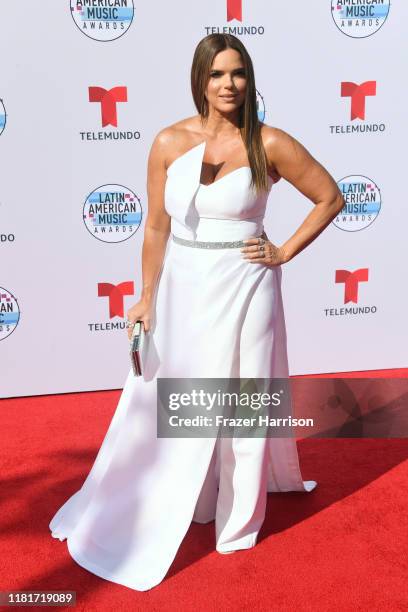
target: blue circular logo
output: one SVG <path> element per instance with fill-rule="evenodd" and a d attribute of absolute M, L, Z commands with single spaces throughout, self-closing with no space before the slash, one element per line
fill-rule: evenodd
<path fill-rule="evenodd" d="M 13 332 L 19 323 L 20 315 L 20 311 L 18 303 L 13 294 L 3 287 L 0 287 L 0 340 L 3 340 Z"/>
<path fill-rule="evenodd" d="M 331 11 L 334 22 L 340 31 L 348 36 L 355 38 L 362 38 L 370 36 L 374 34 L 382 27 L 388 16 L 390 8 L 390 0 L 383 0 L 377 3 L 370 0 L 360 0 L 356 3 L 355 0 L 331 0 Z"/>
<path fill-rule="evenodd" d="M 257 89 L 256 91 L 256 101 L 258 117 L 259 121 L 264 122 L 266 112 L 265 108 L 264 99 L 263 97 Z"/>
<path fill-rule="evenodd" d="M 342 230 L 350 232 L 355 232 L 365 229 L 373 223 L 379 215 L 381 208 L 381 194 L 380 190 L 373 180 L 362 175 L 350 175 L 341 179 L 337 184 L 344 198 L 345 204 L 341 211 L 332 222 L 337 227 Z"/>
<path fill-rule="evenodd" d="M 70 8 L 72 17 L 75 23 L 82 33 L 92 39 L 105 42 L 114 40 L 119 38 L 125 34 L 132 24 L 134 13 L 134 7 L 133 0 L 99 0 L 95 3 L 88 0 L 70 0 Z"/>
<path fill-rule="evenodd" d="M 7 115 L 3 100 L 1 98 L 0 100 L 0 135 L 2 134 L 4 130 L 6 125 Z"/>
<path fill-rule="evenodd" d="M 105 184 L 92 191 L 88 196 L 83 207 L 83 220 L 87 229 L 95 238 L 104 242 L 115 243 L 122 242 L 133 236 L 137 231 L 140 225 L 142 218 L 142 209 L 139 197 L 133 191 L 128 188 L 118 184 Z"/>

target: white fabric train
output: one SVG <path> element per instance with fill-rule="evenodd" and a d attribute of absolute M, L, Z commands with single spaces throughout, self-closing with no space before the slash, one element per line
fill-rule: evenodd
<path fill-rule="evenodd" d="M 148 338 L 148 359 L 143 376 L 135 378 L 130 370 L 117 408 L 96 459 L 82 487 L 56 513 L 49 524 L 53 537 L 67 541 L 69 553 L 77 563 L 102 578 L 142 591 L 157 585 L 165 576 L 192 521 L 207 522 L 215 519 L 215 545 L 219 552 L 254 547 L 265 514 L 266 492 L 310 491 L 316 487 L 316 481 L 302 481 L 295 438 L 195 438 L 156 438 L 156 378 L 264 378 L 288 376 L 285 324 L 281 293 L 281 266 L 271 268 L 242 259 L 239 248 L 213 250 L 187 247 L 169 239 L 155 298 L 154 319 Z M 251 173 L 247 165 L 237 169 L 206 186 L 199 183 L 205 145 L 203 141 L 178 157 L 169 167 L 165 190 L 165 207 L 171 218 L 171 231 L 179 237 L 196 240 L 229 241 L 260 235 L 263 230 L 263 218 L 272 180 L 268 192 L 259 197 L 250 186 Z"/>

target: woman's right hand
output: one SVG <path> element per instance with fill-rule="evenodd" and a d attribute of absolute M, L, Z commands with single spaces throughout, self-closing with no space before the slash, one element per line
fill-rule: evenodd
<path fill-rule="evenodd" d="M 132 324 L 139 320 L 143 321 L 144 331 L 147 332 L 150 330 L 152 315 L 152 304 L 142 299 L 138 302 L 127 311 L 127 318 Z M 129 340 L 130 340 L 133 332 L 133 327 L 128 327 L 127 330 Z"/>

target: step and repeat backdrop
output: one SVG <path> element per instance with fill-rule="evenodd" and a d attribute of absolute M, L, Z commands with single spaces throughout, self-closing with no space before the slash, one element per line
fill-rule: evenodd
<path fill-rule="evenodd" d="M 213 32 L 232 33 L 241 38 L 254 61 L 259 117 L 269 125 L 280 127 L 298 139 L 333 175 L 345 197 L 345 208 L 313 243 L 283 268 L 283 285 L 291 375 L 407 366 L 407 206 L 403 190 L 407 158 L 407 41 L 408 3 L 404 0 L 320 0 L 313 2 L 265 0 L 209 0 L 199 3 L 184 0 L 148 2 L 144 0 L 22 0 L 0 6 L 0 153 L 1 171 L 0 194 L 0 393 L 2 397 L 121 388 L 130 368 L 125 324 L 126 310 L 139 299 L 142 279 L 141 250 L 148 203 L 146 192 L 147 157 L 154 137 L 163 127 L 196 113 L 190 90 L 190 69 L 194 49 L 201 38 Z M 297 228 L 314 205 L 284 179 L 272 187 L 264 226 L 271 241 L 281 245 Z"/>

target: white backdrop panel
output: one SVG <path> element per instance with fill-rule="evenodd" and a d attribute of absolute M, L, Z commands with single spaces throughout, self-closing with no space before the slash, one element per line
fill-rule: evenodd
<path fill-rule="evenodd" d="M 251 26 L 256 33 L 240 36 L 254 60 L 257 88 L 265 105 L 265 123 L 282 128 L 297 138 L 338 180 L 351 175 L 365 175 L 380 188 L 382 204 L 379 216 L 370 226 L 357 232 L 345 231 L 331 224 L 316 241 L 283 268 L 284 292 L 291 374 L 407 367 L 405 314 L 408 304 L 404 267 L 407 261 L 406 206 L 399 192 L 405 175 L 407 128 L 405 113 L 407 96 L 405 23 L 408 19 L 408 3 L 395 0 L 383 26 L 371 36 L 356 39 L 340 31 L 332 21 L 330 0 L 313 3 L 246 0 L 242 2 L 242 22 L 226 20 L 227 0 L 160 2 L 136 2 L 133 21 L 125 35 L 106 43 L 84 35 L 71 19 L 69 1 L 23 1 L 1 4 L 0 43 L 2 62 L 0 93 L 8 118 L 0 139 L 2 178 L 0 188 L 0 235 L 12 237 L 0 241 L 2 304 L 7 304 L 8 291 L 18 300 L 20 320 L 12 333 L 0 329 L 1 397 L 120 388 L 129 370 L 127 335 L 124 329 L 105 329 L 124 320 L 119 316 L 109 317 L 108 297 L 98 297 L 98 283 L 134 282 L 134 295 L 124 296 L 124 313 L 140 296 L 143 228 L 148 206 L 146 194 L 146 162 L 152 140 L 161 128 L 196 112 L 191 97 L 189 76 L 193 51 L 199 40 L 214 28 Z M 95 239 L 86 228 L 82 219 L 84 201 L 92 190 L 107 184 L 123 185 L 140 199 L 144 218 L 136 234 L 122 242 L 110 243 Z M 271 189 L 265 226 L 270 239 L 279 245 L 296 229 L 314 205 L 283 179 Z M 101 104 L 89 102 L 88 87 L 114 88 L 127 87 L 127 102 L 117 102 L 118 126 L 101 126 Z M 362 83 L 376 80 L 376 95 L 366 97 L 365 118 L 350 119 L 350 98 L 340 96 L 342 82 Z M 359 284 L 358 302 L 344 304 L 344 284 L 335 283 L 335 270 L 353 271 L 368 267 L 368 282 Z M 99 133 L 138 132 L 140 139 L 94 140 Z M 339 315 L 341 307 L 370 307 L 370 313 Z M 385 126 L 380 131 L 345 133 L 349 127 L 358 125 L 364 131 L 370 126 Z"/>

